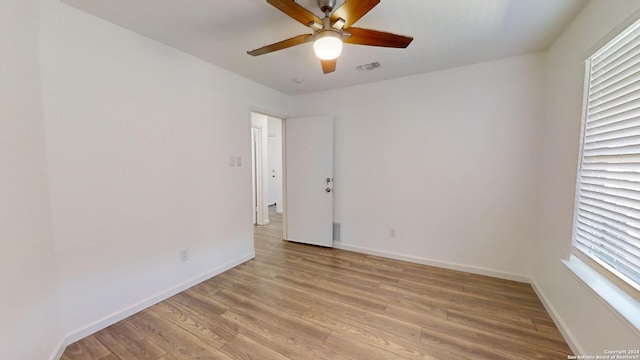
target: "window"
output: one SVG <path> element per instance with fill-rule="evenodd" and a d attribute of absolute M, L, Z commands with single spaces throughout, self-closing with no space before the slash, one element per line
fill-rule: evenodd
<path fill-rule="evenodd" d="M 604 269 L 636 290 L 640 290 L 640 22 L 636 22 L 586 60 L 586 80 L 580 164 L 577 181 L 576 200 L 573 234 L 573 246 Z"/>

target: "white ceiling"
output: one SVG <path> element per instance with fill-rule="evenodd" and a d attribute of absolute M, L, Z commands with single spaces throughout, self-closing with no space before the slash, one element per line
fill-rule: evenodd
<path fill-rule="evenodd" d="M 61 0 L 65 3 L 231 71 L 291 95 L 314 92 L 449 68 L 502 58 L 547 49 L 585 4 L 587 0 L 383 0 L 354 26 L 413 36 L 414 40 L 407 49 L 393 49 L 346 44 L 334 73 L 324 75 L 310 43 L 256 57 L 247 55 L 246 51 L 312 31 L 261 0 Z M 356 66 L 379 61 L 382 67 L 368 72 L 357 72 Z M 299 0 L 298 3 L 321 16 L 315 0 Z"/>

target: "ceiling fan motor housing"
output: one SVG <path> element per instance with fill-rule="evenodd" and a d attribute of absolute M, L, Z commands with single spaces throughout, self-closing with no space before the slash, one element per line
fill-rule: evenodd
<path fill-rule="evenodd" d="M 336 0 L 317 0 L 317 3 L 322 12 L 326 14 L 332 12 L 334 7 L 336 3 Z"/>

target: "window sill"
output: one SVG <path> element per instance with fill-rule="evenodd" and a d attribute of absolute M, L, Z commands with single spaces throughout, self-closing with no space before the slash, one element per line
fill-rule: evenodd
<path fill-rule="evenodd" d="M 562 260 L 565 266 L 592 291 L 597 295 L 624 320 L 625 320 L 636 333 L 640 335 L 640 306 L 640 302 L 632 297 L 609 280 L 574 255 L 570 255 L 569 260 Z"/>

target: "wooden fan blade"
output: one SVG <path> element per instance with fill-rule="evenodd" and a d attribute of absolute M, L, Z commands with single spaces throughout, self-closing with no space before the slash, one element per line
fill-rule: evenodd
<path fill-rule="evenodd" d="M 331 22 L 332 24 L 340 18 L 346 21 L 345 22 L 344 29 L 349 27 L 361 18 L 367 13 L 374 7 L 380 3 L 380 0 L 345 0 L 344 4 L 334 11 L 334 12 L 331 16 Z"/>
<path fill-rule="evenodd" d="M 321 60 L 323 71 L 324 74 L 330 73 L 335 71 L 336 67 L 337 59 L 333 59 L 335 60 Z"/>
<path fill-rule="evenodd" d="M 253 56 L 257 56 L 280 50 L 291 47 L 299 45 L 313 40 L 313 35 L 309 34 L 304 34 L 285 40 L 272 44 L 247 52 L 248 54 Z"/>
<path fill-rule="evenodd" d="M 312 13 L 303 7 L 298 4 L 293 0 L 267 0 L 267 2 L 292 18 L 296 20 L 305 26 L 309 26 L 311 22 L 322 24 L 322 20 Z"/>
<path fill-rule="evenodd" d="M 384 32 L 374 30 L 351 27 L 345 30 L 353 35 L 349 37 L 345 37 L 343 41 L 346 43 L 362 45 L 386 47 L 399 48 L 405 48 L 412 42 L 413 38 L 405 36 Z"/>

